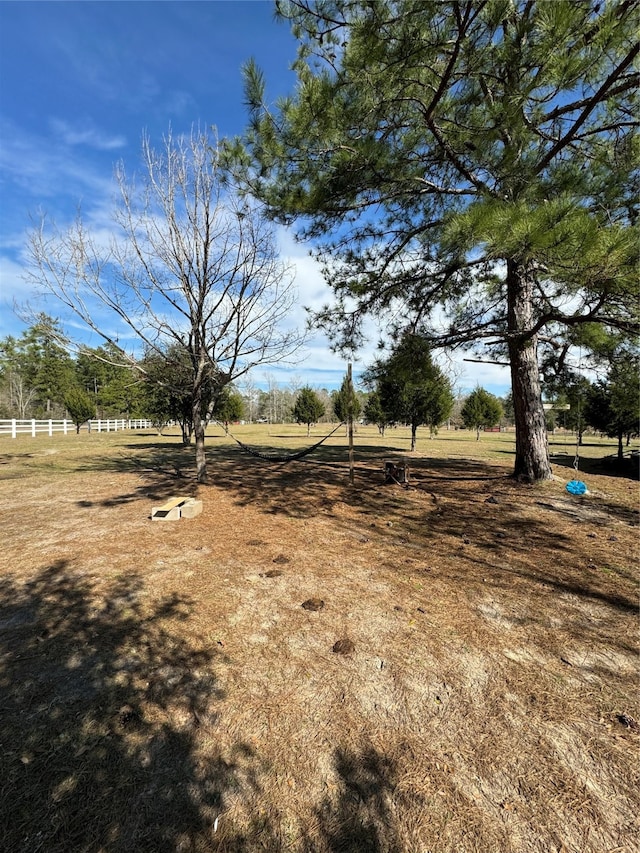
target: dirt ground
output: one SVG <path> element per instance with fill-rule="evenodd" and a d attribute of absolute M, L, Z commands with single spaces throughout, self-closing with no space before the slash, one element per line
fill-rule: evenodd
<path fill-rule="evenodd" d="M 640 850 L 638 659 L 638 482 L 626 476 L 611 476 L 594 466 L 584 498 L 564 491 L 570 468 L 556 466 L 557 480 L 526 488 L 509 479 L 510 455 L 499 450 L 483 459 L 472 442 L 435 453 L 436 441 L 411 457 L 410 488 L 384 483 L 383 462 L 400 455 L 372 439 L 358 449 L 354 486 L 350 485 L 344 447 L 331 442 L 300 461 L 280 466 L 243 454 L 226 439 L 214 439 L 208 447 L 212 484 L 198 487 L 192 479 L 191 450 L 148 436 L 121 436 L 71 439 L 4 442 L 0 450 L 0 494 L 3 502 L 0 622 L 0 849 L 17 853 L 93 851 L 296 851 L 300 853 L 629 853 Z M 176 522 L 151 522 L 151 509 L 173 493 L 202 499 L 203 514 Z"/>

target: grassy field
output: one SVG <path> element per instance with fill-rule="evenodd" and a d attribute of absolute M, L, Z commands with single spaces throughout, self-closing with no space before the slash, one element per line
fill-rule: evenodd
<path fill-rule="evenodd" d="M 0 444 L 0 494 L 3 503 L 0 623 L 0 850 L 15 853 L 173 853 L 258 853 L 634 853 L 640 849 L 638 661 L 638 462 L 615 463 L 615 442 L 586 437 L 579 468 L 590 493 L 574 498 L 564 488 L 574 474 L 574 438 L 551 437 L 555 480 L 528 488 L 511 481 L 514 435 L 443 431 L 433 439 L 420 435 L 416 453 L 409 453 L 409 431 L 360 428 L 356 434 L 355 481 L 350 485 L 344 428 L 300 461 L 277 464 L 248 455 L 218 429 L 207 438 L 211 484 L 198 487 L 193 478 L 193 449 L 181 447 L 178 436 L 131 433 L 4 439 Z M 236 437 L 267 454 L 291 453 L 321 439 L 329 427 L 265 426 L 234 427 Z M 151 510 L 173 494 L 201 498 L 204 513 L 191 520 L 151 522 Z M 409 487 L 384 483 L 384 460 L 406 461 L 411 471 Z"/>

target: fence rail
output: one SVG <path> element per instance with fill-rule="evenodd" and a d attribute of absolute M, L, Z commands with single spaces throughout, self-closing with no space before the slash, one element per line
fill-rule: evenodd
<path fill-rule="evenodd" d="M 51 419 L 47 420 L 25 419 L 0 419 L 0 435 L 10 435 L 13 439 L 20 435 L 28 435 L 35 437 L 39 434 L 45 434 L 51 436 L 55 433 L 61 432 L 65 434 L 76 432 L 76 425 L 70 420 Z M 89 432 L 115 432 L 130 429 L 143 429 L 152 427 L 152 421 L 145 419 L 96 419 L 88 421 L 81 425 L 81 429 Z"/>

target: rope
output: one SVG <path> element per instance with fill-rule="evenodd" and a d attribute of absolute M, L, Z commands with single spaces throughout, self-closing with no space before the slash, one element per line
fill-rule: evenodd
<path fill-rule="evenodd" d="M 576 472 L 579 472 L 579 463 L 580 459 L 579 454 L 580 440 L 582 397 L 582 392 L 579 390 L 578 403 L 578 407 L 576 429 L 576 446 L 573 467 Z M 579 376 L 581 375 L 580 371 L 582 370 L 582 348 L 580 345 L 579 354 L 579 361 L 578 366 Z"/>
<path fill-rule="evenodd" d="M 587 493 L 587 487 L 585 483 L 578 479 L 579 469 L 579 453 L 580 439 L 581 417 L 581 405 L 582 401 L 580 393 L 578 400 L 578 413 L 576 428 L 576 446 L 573 467 L 575 472 L 574 477 L 566 486 L 566 491 L 573 495 L 581 496 Z M 582 349 L 580 345 L 579 356 L 578 370 L 582 370 Z"/>
<path fill-rule="evenodd" d="M 574 456 L 573 466 L 574 470 L 578 473 L 579 473 L 579 437 L 576 444 L 575 458 Z"/>
<path fill-rule="evenodd" d="M 299 459 L 311 453 L 322 444 L 344 425 L 344 421 L 337 426 L 327 435 L 311 446 L 295 453 L 283 455 L 275 454 L 267 454 L 253 449 L 241 441 L 230 432 L 226 432 L 239 446 L 245 452 L 260 459 L 271 462 L 285 463 Z M 223 426 L 217 420 L 218 426 Z"/>

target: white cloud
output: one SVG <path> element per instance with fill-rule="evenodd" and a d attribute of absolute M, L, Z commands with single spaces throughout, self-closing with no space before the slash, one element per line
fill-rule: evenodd
<path fill-rule="evenodd" d="M 127 140 L 122 134 L 112 135 L 105 134 L 90 121 L 72 124 L 61 119 L 52 118 L 49 123 L 54 135 L 64 144 L 68 146 L 86 146 L 97 150 L 108 151 L 120 149 L 127 145 Z"/>
<path fill-rule="evenodd" d="M 47 137 L 31 133 L 9 121 L 3 120 L 0 124 L 0 135 L 2 142 L 0 149 L 0 172 L 4 181 L 10 182 L 26 194 L 30 202 L 36 199 L 43 202 L 50 199 L 73 199 L 73 208 L 83 196 L 88 195 L 93 199 L 107 197 L 111 194 L 113 185 L 110 171 L 105 176 L 104 167 L 98 167 L 91 161 L 69 155 L 68 147 Z M 23 213 L 26 219 L 28 210 Z"/>
<path fill-rule="evenodd" d="M 278 243 L 282 258 L 296 269 L 296 282 L 299 292 L 299 298 L 297 309 L 289 320 L 298 324 L 299 328 L 303 327 L 309 319 L 309 312 L 319 311 L 334 300 L 333 293 L 323 277 L 319 263 L 310 255 L 307 247 L 296 241 L 290 232 L 283 228 L 278 231 Z M 331 351 L 329 341 L 325 333 L 319 330 L 311 332 L 307 345 L 307 365 L 319 369 L 344 373 L 346 369 L 345 357 Z M 365 323 L 365 343 L 353 357 L 354 371 L 358 370 L 356 365 L 365 366 L 371 363 L 376 356 L 379 333 L 376 323 L 368 319 Z"/>
<path fill-rule="evenodd" d="M 290 319 L 303 325 L 307 320 L 306 308 L 316 311 L 333 301 L 333 294 L 323 277 L 318 263 L 309 253 L 308 248 L 294 240 L 292 233 L 281 227 L 278 232 L 278 242 L 283 258 L 295 267 L 300 297 L 298 309 Z M 478 385 L 497 395 L 505 395 L 510 387 L 510 372 L 508 367 L 490 364 L 465 361 L 465 353 L 457 350 L 437 352 L 436 360 L 451 377 L 456 389 L 462 393 L 468 393 Z M 310 336 L 306 349 L 304 378 L 312 385 L 332 388 L 339 386 L 346 371 L 346 361 L 342 356 L 331 351 L 328 339 L 324 333 L 320 331 Z M 370 318 L 364 322 L 364 344 L 353 358 L 354 379 L 379 356 L 378 340 L 385 337 L 384 331 L 374 319 Z M 282 372 L 284 377 L 296 373 L 296 369 Z M 449 325 L 442 317 L 443 328 Z"/>
<path fill-rule="evenodd" d="M 2 320 L 0 326 L 4 329 L 9 319 L 6 315 L 7 311 L 12 312 L 13 300 L 23 300 L 33 295 L 34 291 L 23 279 L 24 266 L 8 255 L 2 254 L 0 258 L 0 298 L 2 305 Z"/>

